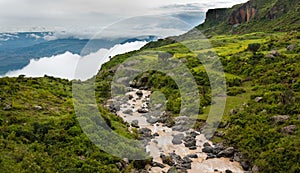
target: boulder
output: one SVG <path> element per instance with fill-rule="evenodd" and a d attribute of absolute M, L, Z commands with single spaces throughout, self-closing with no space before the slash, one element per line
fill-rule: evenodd
<path fill-rule="evenodd" d="M 141 128 L 143 129 L 139 129 L 138 132 L 140 135 L 141 133 L 143 137 L 152 137 L 151 133 L 152 131 L 150 129 L 146 128 Z"/>
<path fill-rule="evenodd" d="M 280 53 L 276 50 L 272 50 L 269 54 L 274 56 L 275 57 L 280 56 Z"/>
<path fill-rule="evenodd" d="M 137 128 L 139 128 L 139 124 L 138 126 L 139 121 L 138 120 L 134 120 L 131 122 L 131 126 Z"/>
<path fill-rule="evenodd" d="M 211 145 L 207 142 L 206 142 L 202 145 L 205 147 L 211 147 Z"/>
<path fill-rule="evenodd" d="M 286 134 L 293 134 L 297 128 L 295 125 L 291 125 L 281 128 L 281 133 Z"/>
<path fill-rule="evenodd" d="M 184 142 L 185 147 L 189 147 L 188 148 L 196 146 L 196 139 L 194 137 L 190 136 L 186 136 L 184 139 L 185 143 Z"/>
<path fill-rule="evenodd" d="M 128 96 L 129 101 L 130 100 L 134 98 L 131 94 L 129 95 Z"/>
<path fill-rule="evenodd" d="M 158 118 L 154 118 L 150 116 L 148 116 L 146 121 L 151 124 L 155 124 L 155 123 L 159 122 L 160 119 Z"/>
<path fill-rule="evenodd" d="M 233 147 L 230 147 L 226 148 L 226 149 L 222 151 L 217 154 L 217 157 L 231 157 L 234 155 L 235 149 Z"/>
<path fill-rule="evenodd" d="M 280 115 L 278 116 L 274 116 L 270 118 L 276 123 L 280 123 L 280 124 L 285 122 L 289 120 L 290 119 L 289 116 L 285 115 Z"/>
<path fill-rule="evenodd" d="M 192 158 L 198 158 L 198 155 L 196 154 L 188 154 L 187 157 Z"/>
<path fill-rule="evenodd" d="M 178 145 L 182 144 L 182 140 L 179 138 L 177 138 L 173 137 L 172 142 L 174 145 Z"/>
<path fill-rule="evenodd" d="M 263 100 L 263 97 L 256 97 L 255 100 L 255 102 L 259 102 Z"/>
<path fill-rule="evenodd" d="M 242 168 L 247 171 L 248 171 L 250 167 L 250 163 L 247 161 L 242 161 L 241 164 Z"/>
<path fill-rule="evenodd" d="M 213 153 L 214 149 L 214 148 L 210 146 L 207 146 L 203 148 L 202 151 L 202 152 L 207 153 Z"/>
<path fill-rule="evenodd" d="M 234 109 L 231 109 L 230 111 L 230 115 L 234 115 L 238 112 Z"/>
<path fill-rule="evenodd" d="M 154 167 L 157 167 L 164 168 L 166 167 L 162 164 L 157 162 L 153 162 L 151 165 Z"/>
<path fill-rule="evenodd" d="M 139 110 L 138 108 L 138 113 L 148 113 L 150 111 L 148 109 L 144 108 L 140 108 Z"/>
<path fill-rule="evenodd" d="M 133 110 L 131 109 L 127 109 L 122 112 L 122 113 L 126 114 L 131 115 L 133 114 Z"/>
<path fill-rule="evenodd" d="M 38 110 L 42 110 L 44 108 L 41 106 L 37 105 L 33 107 L 34 109 Z"/>
<path fill-rule="evenodd" d="M 289 51 L 294 51 L 296 47 L 296 45 L 294 44 L 292 44 L 286 47 L 288 48 L 285 48 Z"/>
<path fill-rule="evenodd" d="M 207 155 L 206 160 L 214 158 L 216 158 L 216 155 L 215 155 L 211 153 L 207 153 Z"/>
<path fill-rule="evenodd" d="M 163 154 L 161 154 L 160 157 L 161 158 L 163 163 L 170 165 L 168 166 L 173 166 L 175 163 L 171 158 L 170 156 L 167 156 Z"/>
<path fill-rule="evenodd" d="M 140 96 L 141 98 L 143 96 L 143 92 L 140 90 L 139 89 L 136 93 L 136 95 Z"/>
<path fill-rule="evenodd" d="M 188 169 L 191 169 L 191 163 L 185 163 L 181 164 L 181 167 Z"/>
<path fill-rule="evenodd" d="M 259 171 L 259 167 L 255 165 L 252 167 L 252 172 L 254 173 L 258 173 Z"/>
<path fill-rule="evenodd" d="M 189 157 L 185 157 L 182 159 L 182 163 L 192 163 L 193 162 Z"/>

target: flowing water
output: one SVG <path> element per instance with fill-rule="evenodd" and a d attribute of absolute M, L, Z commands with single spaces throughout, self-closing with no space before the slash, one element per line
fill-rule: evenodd
<path fill-rule="evenodd" d="M 206 160 L 207 154 L 202 151 L 203 145 L 206 141 L 212 145 L 212 142 L 206 139 L 203 134 L 199 134 L 196 138 L 196 150 L 191 150 L 184 145 L 183 143 L 179 145 L 173 145 L 172 140 L 174 135 L 182 133 L 184 136 L 187 133 L 183 132 L 174 131 L 170 128 L 161 123 L 151 124 L 147 122 L 147 118 L 141 113 L 137 112 L 141 107 L 145 107 L 145 100 L 149 99 L 151 92 L 146 90 L 141 90 L 144 96 L 140 97 L 135 93 L 139 90 L 137 89 L 132 89 L 134 90 L 129 92 L 125 95 L 129 95 L 133 96 L 133 98 L 122 104 L 120 109 L 117 113 L 118 116 L 122 117 L 124 121 L 130 123 L 135 120 L 139 120 L 138 121 L 139 128 L 147 128 L 151 130 L 153 134 L 158 132 L 159 136 L 155 136 L 146 146 L 146 151 L 150 152 L 150 154 L 153 158 L 153 161 L 163 164 L 166 168 L 155 167 L 151 167 L 148 171 L 151 173 L 160 173 L 169 171 L 170 166 L 163 163 L 160 157 L 161 153 L 167 155 L 174 152 L 183 158 L 189 154 L 197 154 L 198 158 L 191 158 L 192 162 L 191 169 L 187 169 L 189 173 L 208 173 L 215 172 L 216 169 L 219 172 L 225 172 L 226 170 L 230 170 L 233 172 L 244 172 L 242 168 L 238 162 L 231 162 L 229 158 L 215 158 Z M 129 109 L 133 110 L 132 114 L 126 114 L 122 112 Z M 132 126 L 128 128 L 131 130 Z"/>

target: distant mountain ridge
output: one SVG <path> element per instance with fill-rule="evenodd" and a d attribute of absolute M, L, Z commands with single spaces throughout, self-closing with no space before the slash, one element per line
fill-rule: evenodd
<path fill-rule="evenodd" d="M 238 33 L 247 33 L 255 31 L 262 31 L 266 32 L 300 30 L 300 0 L 250 0 L 248 2 L 236 5 L 231 8 L 210 9 L 206 14 L 206 19 L 204 23 L 196 27 L 202 31 L 207 34 L 215 34 Z"/>

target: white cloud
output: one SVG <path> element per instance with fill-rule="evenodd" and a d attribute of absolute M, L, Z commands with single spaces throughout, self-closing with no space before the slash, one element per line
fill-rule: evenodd
<path fill-rule="evenodd" d="M 237 3 L 246 2 L 246 0 L 201 0 L 203 1 L 195 0 L 169 0 L 165 1 L 159 0 L 131 0 L 127 1 L 121 0 L 112 0 L 108 1 L 100 0 L 26 0 L 0 0 L 0 22 L 1 30 L 28 30 L 34 26 L 50 28 L 63 28 L 68 31 L 71 28 L 80 28 L 80 30 L 91 27 L 96 27 L 98 30 L 116 21 L 130 17 L 148 15 L 162 15 L 160 14 L 171 15 L 174 13 L 182 13 L 194 11 L 205 11 L 209 8 L 229 7 Z"/>
<path fill-rule="evenodd" d="M 78 79 L 85 80 L 91 77 L 97 73 L 103 63 L 109 61 L 109 56 L 113 57 L 113 56 L 135 50 L 139 49 L 148 42 L 133 42 L 131 43 L 126 43 L 121 45 L 119 44 L 110 49 L 101 49 L 96 52 L 82 57 L 79 55 L 68 52 L 60 55 L 50 57 L 46 57 L 38 59 L 39 60 L 32 59 L 29 64 L 22 69 L 8 72 L 3 76 L 16 77 L 20 75 L 25 75 L 28 77 L 42 77 L 46 75 L 72 80 L 73 79 Z"/>

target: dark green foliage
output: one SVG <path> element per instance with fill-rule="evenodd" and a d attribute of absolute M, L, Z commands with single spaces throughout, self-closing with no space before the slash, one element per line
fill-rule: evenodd
<path fill-rule="evenodd" d="M 261 45 L 258 43 L 251 43 L 253 44 L 248 44 L 248 46 L 247 50 L 248 50 L 254 53 L 255 55 L 256 53 L 259 49 Z"/>

